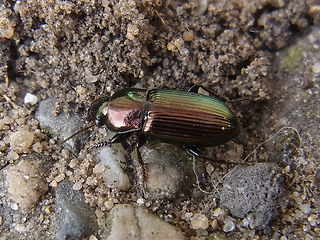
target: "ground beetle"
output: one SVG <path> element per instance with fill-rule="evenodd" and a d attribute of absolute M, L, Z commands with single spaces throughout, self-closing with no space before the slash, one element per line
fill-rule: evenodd
<path fill-rule="evenodd" d="M 142 163 L 141 156 L 139 150 L 147 138 L 155 139 L 162 142 L 178 144 L 185 146 L 190 153 L 196 156 L 201 156 L 195 148 L 203 146 L 214 146 L 224 143 L 234 137 L 238 133 L 239 127 L 237 119 L 234 113 L 228 108 L 224 102 L 208 90 L 200 86 L 196 85 L 190 88 L 188 92 L 173 90 L 149 90 L 134 88 L 128 88 L 115 92 L 110 99 L 103 97 L 96 100 L 90 108 L 88 114 L 89 120 L 94 120 L 98 127 L 105 125 L 110 130 L 117 133 L 110 141 L 95 145 L 95 147 L 100 147 L 125 140 L 130 135 L 134 132 L 138 134 L 139 141 L 137 145 L 138 159 Z M 198 92 L 200 87 L 211 95 L 198 94 Z"/>

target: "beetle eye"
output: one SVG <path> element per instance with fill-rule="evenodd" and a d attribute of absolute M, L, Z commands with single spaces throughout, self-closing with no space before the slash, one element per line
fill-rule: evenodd
<path fill-rule="evenodd" d="M 98 127 L 102 127 L 106 122 L 106 117 L 104 116 L 96 116 L 95 121 L 95 125 Z"/>
<path fill-rule="evenodd" d="M 95 125 L 99 127 L 101 127 L 101 121 L 100 117 L 96 117 L 95 121 Z"/>

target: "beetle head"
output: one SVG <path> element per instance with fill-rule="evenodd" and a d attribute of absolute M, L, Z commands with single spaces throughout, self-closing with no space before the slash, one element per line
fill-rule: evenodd
<path fill-rule="evenodd" d="M 101 126 L 104 121 L 103 122 L 104 115 L 103 117 L 102 109 L 101 109 L 103 105 L 107 104 L 109 97 L 105 96 L 97 99 L 93 102 L 88 111 L 88 115 L 87 120 L 90 121 L 94 121 L 97 126 Z"/>

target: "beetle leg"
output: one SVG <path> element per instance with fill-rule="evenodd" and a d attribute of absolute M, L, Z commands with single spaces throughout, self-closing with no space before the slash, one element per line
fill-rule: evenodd
<path fill-rule="evenodd" d="M 122 142 L 129 137 L 132 133 L 131 132 L 127 133 L 116 134 L 108 141 L 100 142 L 88 148 L 90 149 L 90 150 L 95 148 L 99 148 L 107 146 L 109 146 L 114 143 L 120 143 Z"/>
<path fill-rule="evenodd" d="M 201 86 L 199 85 L 193 85 L 192 87 L 188 89 L 188 92 L 191 92 L 198 93 L 198 91 Z"/>
<path fill-rule="evenodd" d="M 144 145 L 146 141 L 145 137 L 141 136 L 140 135 L 139 140 L 137 143 L 137 149 L 138 167 L 140 167 L 136 170 L 138 170 L 138 174 L 141 178 L 141 182 L 143 194 L 143 196 L 147 187 L 147 178 L 148 178 L 144 162 L 141 155 L 140 148 Z"/>
<path fill-rule="evenodd" d="M 201 157 L 199 156 L 201 155 L 198 148 L 192 147 L 185 147 L 185 148 L 187 152 L 188 153 L 193 156 L 197 157 Z"/>
<path fill-rule="evenodd" d="M 133 132 L 128 132 L 130 133 L 120 133 L 116 134 L 109 140 L 110 142 L 110 144 L 116 143 L 120 143 L 128 138 L 132 133 Z"/>
<path fill-rule="evenodd" d="M 190 88 L 189 88 L 188 92 L 192 92 L 196 93 L 201 94 L 201 92 L 199 92 L 200 87 L 201 88 L 205 91 L 208 92 L 209 95 L 213 95 L 216 98 L 222 101 L 225 101 L 225 99 L 223 99 L 219 96 L 213 92 L 206 88 L 202 86 L 198 85 L 194 85 Z"/>
<path fill-rule="evenodd" d="M 202 154 L 201 154 L 199 149 L 194 147 L 185 147 L 187 152 L 191 155 L 197 157 L 198 157 L 204 160 L 208 161 L 213 164 L 226 164 L 231 165 L 229 164 L 236 165 L 240 165 L 245 164 L 247 163 L 241 162 L 232 162 L 221 160 L 211 158 L 206 156 Z"/>

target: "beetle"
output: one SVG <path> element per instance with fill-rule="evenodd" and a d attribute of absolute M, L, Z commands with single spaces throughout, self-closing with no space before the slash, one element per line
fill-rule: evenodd
<path fill-rule="evenodd" d="M 208 90 L 198 85 L 194 85 L 187 92 L 183 91 L 159 89 L 149 90 L 134 88 L 129 88 L 123 89 L 114 93 L 111 98 L 105 97 L 100 98 L 93 102 L 88 112 L 89 120 L 94 122 L 99 128 L 104 125 L 110 130 L 117 133 L 110 141 L 97 144 L 94 147 L 100 147 L 117 142 L 121 142 L 133 133 L 138 133 L 138 138 L 137 149 L 139 162 L 142 162 L 139 149 L 144 143 L 147 138 L 154 139 L 163 142 L 176 144 L 185 146 L 188 152 L 196 156 L 200 156 L 197 147 L 213 146 L 223 144 L 236 136 L 239 130 L 239 125 L 236 116 L 224 102 Z M 197 93 L 201 88 L 211 95 Z"/>
<path fill-rule="evenodd" d="M 141 168 L 142 184 L 143 194 L 146 187 L 146 182 L 147 176 L 141 154 L 139 150 L 148 138 L 157 140 L 163 142 L 176 144 L 184 146 L 189 154 L 207 160 L 212 161 L 213 159 L 199 153 L 198 147 L 202 147 L 219 145 L 228 141 L 237 135 L 239 131 L 239 124 L 235 114 L 221 99 L 209 90 L 197 85 L 193 85 L 187 92 L 183 91 L 158 89 L 150 90 L 135 88 L 128 88 L 115 92 L 110 98 L 107 96 L 101 97 L 94 101 L 88 111 L 88 120 L 92 122 L 91 125 L 77 132 L 63 141 L 63 143 L 81 132 L 94 126 L 94 124 L 99 127 L 105 126 L 110 130 L 117 133 L 107 142 L 100 142 L 89 149 L 109 146 L 114 143 L 121 143 L 126 147 L 130 147 L 125 140 L 131 135 L 135 133 L 138 138 L 136 146 L 138 162 Z M 237 164 L 243 163 L 228 162 L 221 160 L 214 160 L 214 163 Z M 206 94 L 198 93 L 201 88 Z"/>

